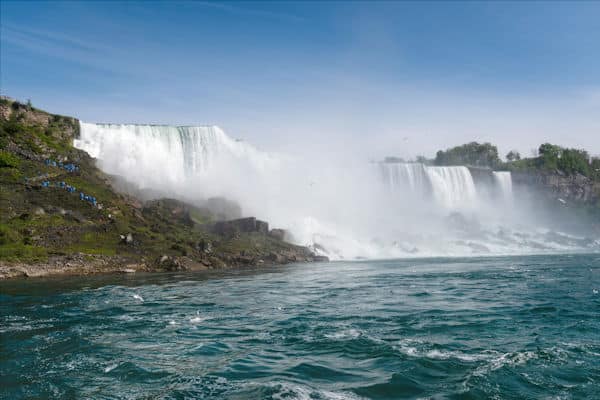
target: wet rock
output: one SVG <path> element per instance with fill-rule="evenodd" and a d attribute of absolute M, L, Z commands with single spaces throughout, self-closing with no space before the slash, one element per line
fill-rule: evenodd
<path fill-rule="evenodd" d="M 271 229 L 268 234 L 271 237 L 278 240 L 283 241 L 284 241 L 287 236 L 287 232 L 285 230 L 281 229 Z"/>
<path fill-rule="evenodd" d="M 134 242 L 133 237 L 131 233 L 129 233 L 125 235 L 120 235 L 120 239 L 121 243 L 128 245 L 132 245 Z"/>
<path fill-rule="evenodd" d="M 268 260 L 274 263 L 281 263 L 285 262 L 285 257 L 282 256 L 282 255 L 272 252 L 267 257 Z"/>
<path fill-rule="evenodd" d="M 159 267 L 164 270 L 169 271 L 178 271 L 185 270 L 185 267 L 178 257 L 173 257 L 165 255 L 164 255 L 159 258 L 158 263 Z"/>
<path fill-rule="evenodd" d="M 219 268 L 219 269 L 228 267 L 227 266 L 227 263 L 221 259 L 216 257 L 210 257 L 209 259 L 210 265 L 214 268 Z"/>
<path fill-rule="evenodd" d="M 196 247 L 197 250 L 206 254 L 208 254 L 212 253 L 213 249 L 213 247 L 211 242 L 204 239 L 201 239 L 198 243 Z"/>

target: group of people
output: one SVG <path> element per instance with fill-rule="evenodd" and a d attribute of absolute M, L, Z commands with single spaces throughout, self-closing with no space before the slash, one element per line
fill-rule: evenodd
<path fill-rule="evenodd" d="M 66 170 L 70 172 L 75 172 L 79 170 L 78 166 L 72 163 L 67 163 L 65 164 L 61 162 L 57 162 L 53 160 L 49 159 L 47 159 L 44 163 L 48 166 L 58 167 Z"/>
<path fill-rule="evenodd" d="M 76 188 L 72 186 L 67 184 L 63 181 L 59 182 L 58 186 L 65 189 L 66 190 L 71 193 L 75 193 L 76 192 Z"/>
<path fill-rule="evenodd" d="M 41 187 L 59 187 L 64 189 L 70 193 L 75 193 L 78 191 L 75 187 L 68 184 L 63 181 L 59 182 L 55 184 L 47 180 L 41 182 Z M 95 207 L 99 206 L 97 200 L 94 196 L 87 195 L 83 192 L 79 192 L 80 200 L 89 202 L 91 204 Z"/>
<path fill-rule="evenodd" d="M 97 200 L 95 197 L 88 195 L 86 195 L 82 192 L 79 193 L 80 197 L 80 200 L 88 201 L 90 203 L 95 207 L 97 206 Z"/>

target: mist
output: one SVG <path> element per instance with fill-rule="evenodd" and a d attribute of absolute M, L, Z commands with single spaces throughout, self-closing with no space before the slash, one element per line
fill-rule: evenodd
<path fill-rule="evenodd" d="M 542 211 L 537 197 L 521 188 L 513 188 L 509 172 L 471 171 L 465 167 L 436 167 L 413 163 L 384 163 L 365 156 L 350 143 L 317 148 L 309 143 L 304 148 L 297 146 L 289 152 L 267 152 L 239 139 L 233 139 L 217 126 L 182 127 L 153 125 L 82 124 L 80 137 L 74 144 L 97 158 L 99 167 L 108 173 L 122 177 L 141 190 L 198 204 L 210 198 L 223 197 L 239 204 L 242 216 L 253 216 L 267 221 L 274 227 L 287 229 L 291 241 L 335 259 L 521 254 L 598 249 L 600 243 L 587 238 L 583 225 L 558 221 L 553 210 Z"/>

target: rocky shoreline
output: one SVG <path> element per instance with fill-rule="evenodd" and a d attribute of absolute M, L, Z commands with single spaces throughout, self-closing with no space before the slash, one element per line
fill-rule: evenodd
<path fill-rule="evenodd" d="M 215 258 L 198 261 L 186 256 L 170 256 L 164 255 L 155 260 L 137 259 L 119 256 L 92 255 L 80 253 L 64 256 L 50 257 L 47 261 L 30 263 L 4 261 L 0 260 L 0 280 L 23 278 L 33 278 L 53 276 L 81 276 L 99 274 L 126 274 L 142 272 L 207 271 L 234 268 L 271 266 L 295 263 L 320 262 L 328 261 L 327 257 L 315 255 L 306 248 L 298 247 L 298 251 L 272 252 L 261 258 L 241 254 L 223 259 Z"/>

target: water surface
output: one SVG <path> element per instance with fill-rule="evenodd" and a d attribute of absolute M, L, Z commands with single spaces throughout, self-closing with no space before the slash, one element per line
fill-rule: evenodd
<path fill-rule="evenodd" d="M 191 399 L 278 399 L 411 398 L 466 399 L 557 398 L 571 399 L 600 398 L 600 255 L 372 261 L 297 265 L 250 271 L 233 271 L 211 274 L 179 274 L 129 275 L 0 282 L 1 339 L 0 398 Z"/>

